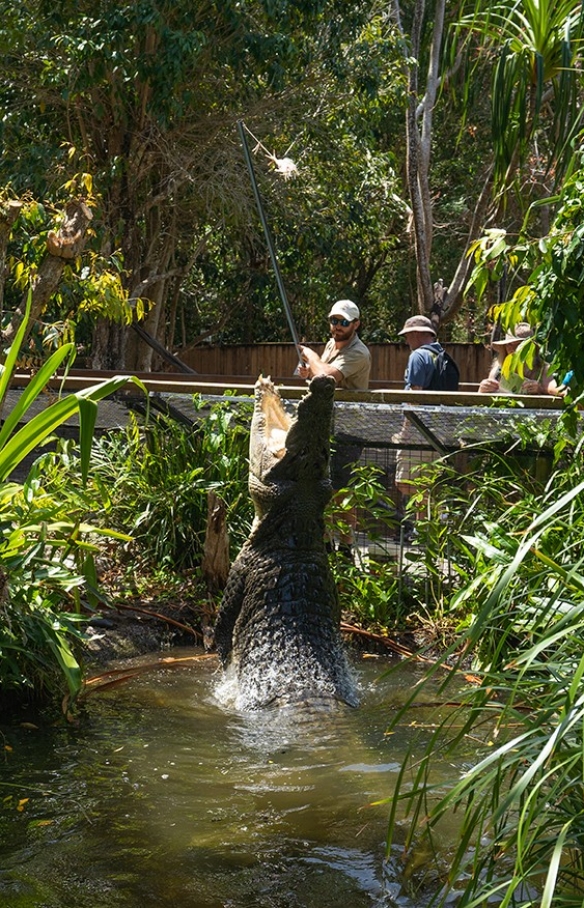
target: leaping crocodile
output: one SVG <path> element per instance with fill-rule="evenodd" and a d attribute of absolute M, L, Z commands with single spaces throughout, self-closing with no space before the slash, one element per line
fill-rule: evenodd
<path fill-rule="evenodd" d="M 256 513 L 250 534 L 231 568 L 215 628 L 215 642 L 227 675 L 235 675 L 237 707 L 246 710 L 300 702 L 341 701 L 353 706 L 358 704 L 355 685 L 341 640 L 339 602 L 324 543 L 324 509 L 333 492 L 329 477 L 329 450 L 335 381 L 325 375 L 313 378 L 307 393 L 300 401 L 293 419 L 285 411 L 279 393 L 270 380 L 260 377 L 255 387 L 254 411 L 251 425 L 249 489 Z"/>

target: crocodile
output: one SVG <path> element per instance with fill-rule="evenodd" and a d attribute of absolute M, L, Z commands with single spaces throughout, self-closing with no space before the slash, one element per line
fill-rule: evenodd
<path fill-rule="evenodd" d="M 329 475 L 330 443 L 335 381 L 327 375 L 313 378 L 293 417 L 287 414 L 279 393 L 269 378 L 260 377 L 255 385 L 250 440 L 249 490 L 255 512 L 250 534 L 230 569 L 215 627 L 215 643 L 226 675 L 235 685 L 235 707 L 246 711 L 271 706 L 287 706 L 301 702 L 329 705 L 338 702 L 358 706 L 356 687 L 340 633 L 340 605 L 325 546 L 324 510 L 333 493 Z"/>

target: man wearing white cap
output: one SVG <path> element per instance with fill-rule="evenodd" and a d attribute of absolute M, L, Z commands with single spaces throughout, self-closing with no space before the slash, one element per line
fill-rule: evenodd
<path fill-rule="evenodd" d="M 303 378 L 312 378 L 317 375 L 331 375 L 335 379 L 337 386 L 345 390 L 368 390 L 371 362 L 370 352 L 357 333 L 360 323 L 360 312 L 358 306 L 350 300 L 339 300 L 333 304 L 329 314 L 331 336 L 321 357 L 309 347 L 302 346 L 299 351 L 305 365 L 299 367 L 298 374 Z"/>
<path fill-rule="evenodd" d="M 350 300 L 344 299 L 335 302 L 328 315 L 331 335 L 321 357 L 309 347 L 301 346 L 299 352 L 305 365 L 298 366 L 298 374 L 303 378 L 312 378 L 318 375 L 329 375 L 335 378 L 337 386 L 345 390 L 368 390 L 371 365 L 371 357 L 368 348 L 360 339 L 357 333 L 360 323 L 360 312 L 358 306 Z M 354 464 L 360 459 L 362 446 L 338 444 L 331 460 L 331 479 L 333 487 L 337 491 L 348 486 L 351 479 Z M 345 515 L 349 526 L 349 532 L 341 536 L 339 551 L 346 557 L 352 559 L 352 546 L 356 524 L 356 512 L 354 509 Z M 332 541 L 327 546 L 334 548 Z"/>

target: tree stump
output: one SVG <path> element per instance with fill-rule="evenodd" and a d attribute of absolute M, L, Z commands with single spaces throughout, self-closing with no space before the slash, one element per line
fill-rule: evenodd
<path fill-rule="evenodd" d="M 224 590 L 230 566 L 229 551 L 229 541 L 226 524 L 226 505 L 216 493 L 211 491 L 208 495 L 208 509 L 205 540 L 201 567 L 208 591 L 211 594 Z"/>

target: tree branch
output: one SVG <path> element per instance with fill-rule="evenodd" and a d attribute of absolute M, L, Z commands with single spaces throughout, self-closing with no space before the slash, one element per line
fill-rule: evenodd
<path fill-rule="evenodd" d="M 57 232 L 51 231 L 47 237 L 47 251 L 32 285 L 32 295 L 29 328 L 41 315 L 58 286 L 66 265 L 79 256 L 85 244 L 87 228 L 93 216 L 90 210 L 82 199 L 70 200 L 66 205 L 64 220 Z M 12 342 L 26 311 L 27 293 L 13 314 L 12 318 L 3 335 L 4 342 L 8 345 Z"/>

